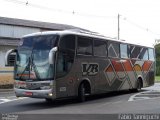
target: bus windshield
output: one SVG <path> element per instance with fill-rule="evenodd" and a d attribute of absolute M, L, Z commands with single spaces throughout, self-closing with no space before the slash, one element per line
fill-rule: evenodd
<path fill-rule="evenodd" d="M 54 75 L 54 66 L 49 64 L 49 60 L 48 59 L 50 50 L 54 47 L 57 46 L 58 40 L 58 36 L 56 35 L 45 35 L 41 36 L 35 36 L 22 38 L 22 39 L 20 42 L 20 46 L 18 47 L 16 64 L 15 67 L 15 79 L 20 80 L 40 80 L 53 79 Z"/>

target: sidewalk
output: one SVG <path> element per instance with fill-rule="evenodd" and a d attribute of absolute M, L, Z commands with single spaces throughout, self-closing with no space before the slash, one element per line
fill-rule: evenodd
<path fill-rule="evenodd" d="M 146 90 L 144 89 L 155 91 L 160 91 L 160 83 L 155 83 L 154 86 L 149 87 L 145 88 L 141 88 L 143 89 Z"/>
<path fill-rule="evenodd" d="M 15 96 L 15 93 L 13 89 L 0 89 L 0 98 L 6 98 L 6 99 L 10 96 Z"/>

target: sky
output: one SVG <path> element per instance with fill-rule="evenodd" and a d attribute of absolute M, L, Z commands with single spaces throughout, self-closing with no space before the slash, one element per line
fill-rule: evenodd
<path fill-rule="evenodd" d="M 156 39 L 160 39 L 160 13 L 159 15 L 160 7 L 160 0 L 0 0 L 0 17 L 6 17 L 23 19 L 39 21 L 66 24 L 71 25 L 87 29 L 104 35 L 109 37 L 116 38 L 118 37 L 118 13 L 120 16 L 119 22 L 120 32 L 120 39 L 133 43 L 151 46 L 154 44 Z"/>

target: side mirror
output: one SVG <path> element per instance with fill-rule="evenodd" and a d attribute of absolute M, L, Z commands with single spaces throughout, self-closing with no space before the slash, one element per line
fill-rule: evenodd
<path fill-rule="evenodd" d="M 54 57 L 56 52 L 58 48 L 56 47 L 55 47 L 51 49 L 49 53 L 49 64 L 54 64 Z"/>
<path fill-rule="evenodd" d="M 12 49 L 8 51 L 7 52 L 5 56 L 5 66 L 14 66 L 10 64 L 10 57 L 12 53 L 17 53 L 17 49 Z"/>

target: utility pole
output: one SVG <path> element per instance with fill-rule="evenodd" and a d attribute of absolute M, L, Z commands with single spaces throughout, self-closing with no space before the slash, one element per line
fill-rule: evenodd
<path fill-rule="evenodd" d="M 118 36 L 117 38 L 119 41 L 120 37 L 120 14 L 118 14 Z"/>

